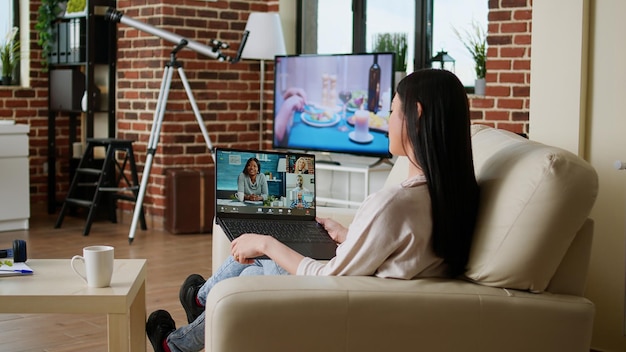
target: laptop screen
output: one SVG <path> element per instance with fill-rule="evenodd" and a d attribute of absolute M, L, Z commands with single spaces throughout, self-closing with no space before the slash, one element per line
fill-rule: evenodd
<path fill-rule="evenodd" d="M 315 157 L 311 154 L 241 150 L 217 148 L 215 157 L 216 165 L 216 211 L 219 215 L 236 214 L 264 214 L 278 216 L 315 216 L 316 199 L 315 194 Z"/>

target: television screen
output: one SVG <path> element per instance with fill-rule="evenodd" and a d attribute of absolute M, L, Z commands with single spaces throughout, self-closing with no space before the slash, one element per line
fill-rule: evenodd
<path fill-rule="evenodd" d="M 388 121 L 394 85 L 393 53 L 367 53 L 361 54 L 309 55 L 275 56 L 274 115 L 274 130 L 273 147 L 277 148 L 344 153 L 385 158 L 390 156 L 388 148 Z M 305 105 L 300 97 L 305 96 Z"/>

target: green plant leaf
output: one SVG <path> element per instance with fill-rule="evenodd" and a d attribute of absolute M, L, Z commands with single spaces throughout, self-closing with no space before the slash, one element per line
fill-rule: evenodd
<path fill-rule="evenodd" d="M 47 70 L 48 62 L 48 58 L 50 54 L 54 40 L 54 34 L 52 27 L 62 10 L 59 6 L 59 4 L 67 2 L 66 0 L 42 0 L 38 10 L 37 24 L 36 22 L 35 27 L 38 33 L 38 38 L 37 43 L 41 46 L 42 50 L 41 63 L 45 72 Z"/>
<path fill-rule="evenodd" d="M 481 27 L 479 23 L 473 20 L 469 29 L 465 29 L 462 33 L 456 27 L 451 27 L 454 33 L 471 55 L 475 64 L 475 71 L 477 78 L 485 78 L 486 72 L 486 61 L 487 39 L 487 32 Z"/>

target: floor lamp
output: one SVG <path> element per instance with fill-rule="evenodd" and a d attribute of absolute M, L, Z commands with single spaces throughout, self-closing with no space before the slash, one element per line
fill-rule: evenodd
<path fill-rule="evenodd" d="M 263 13 L 255 12 L 250 14 L 246 26 L 245 30 L 250 32 L 247 42 L 241 55 L 242 59 L 260 60 L 260 89 L 259 126 L 259 149 L 263 149 L 263 119 L 264 97 L 265 65 L 265 60 L 274 60 L 275 55 L 285 55 L 286 53 L 281 23 L 278 13 Z"/>

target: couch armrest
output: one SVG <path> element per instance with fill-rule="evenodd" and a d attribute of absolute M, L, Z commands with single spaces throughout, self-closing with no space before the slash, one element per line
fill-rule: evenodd
<path fill-rule="evenodd" d="M 230 242 L 219 225 L 218 226 L 214 221 L 212 233 L 212 270 L 214 271 L 223 263 L 230 254 Z M 351 222 L 357 209 L 345 208 L 323 207 L 317 207 L 317 216 L 325 218 L 332 218 L 344 225 L 344 226 L 348 226 Z"/>
<path fill-rule="evenodd" d="M 546 290 L 552 293 L 566 294 L 582 296 L 585 288 L 590 260 L 593 236 L 594 223 L 592 219 L 588 218 L 574 238 L 564 257 L 551 280 Z"/>
<path fill-rule="evenodd" d="M 582 297 L 545 293 L 539 294 L 482 286 L 460 280 L 426 279 L 405 281 L 367 277 L 328 277 L 261 276 L 257 277 L 239 277 L 225 280 L 214 287 L 207 298 L 206 315 L 206 351 L 345 351 L 399 351 L 410 350 L 439 351 L 589 351 L 594 311 L 593 303 Z"/>

